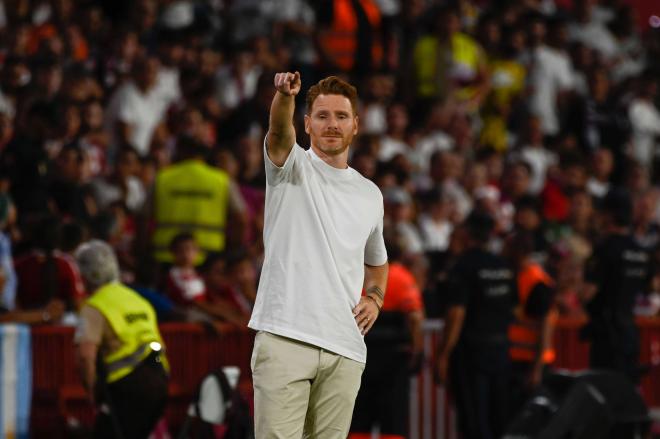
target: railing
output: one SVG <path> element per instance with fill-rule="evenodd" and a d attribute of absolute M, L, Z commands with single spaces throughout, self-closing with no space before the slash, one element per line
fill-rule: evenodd
<path fill-rule="evenodd" d="M 73 327 L 44 327 L 33 328 L 33 393 L 32 426 L 33 437 L 62 437 L 67 416 L 73 418 L 85 425 L 91 425 L 93 418 L 92 408 L 86 400 L 79 377 L 73 342 Z M 210 371 L 223 365 L 237 365 L 241 369 L 242 391 L 250 393 L 250 378 L 249 363 L 253 338 L 253 333 L 228 326 L 221 326 L 217 334 L 206 331 L 201 326 L 190 324 L 168 323 L 160 326 L 171 365 L 170 400 L 167 411 L 169 426 L 178 426 L 201 378 Z M 455 438 L 455 417 L 443 388 L 434 385 L 430 362 L 428 362 L 421 373 L 413 380 L 410 409 L 411 426 L 410 439 Z M 642 381 L 642 392 L 649 406 L 660 406 L 660 348 L 660 318 L 640 318 L 638 322 L 640 327 L 642 351 L 641 363 L 656 365 Z M 585 323 L 578 320 L 560 320 L 554 339 L 557 350 L 556 367 L 577 370 L 586 368 L 588 363 L 588 345 L 578 339 L 579 328 Z M 425 324 L 425 348 L 427 359 L 433 358 L 442 322 L 431 320 Z"/>
<path fill-rule="evenodd" d="M 425 366 L 418 376 L 411 379 L 411 391 L 410 414 L 411 423 L 409 439 L 434 439 L 439 438 L 456 439 L 456 417 L 444 388 L 438 386 L 434 383 L 430 361 Z M 648 405 L 652 407 L 660 407 L 660 318 L 645 318 L 639 317 L 638 322 L 640 329 L 641 346 L 640 363 L 652 367 L 641 381 L 641 391 Z M 579 330 L 586 322 L 582 319 L 560 319 L 554 335 L 554 343 L 557 353 L 554 368 L 575 371 L 587 369 L 589 361 L 589 344 L 579 339 Z M 442 327 L 442 322 L 438 320 L 426 320 L 425 325 L 424 349 L 426 358 L 430 360 L 434 357 Z"/>

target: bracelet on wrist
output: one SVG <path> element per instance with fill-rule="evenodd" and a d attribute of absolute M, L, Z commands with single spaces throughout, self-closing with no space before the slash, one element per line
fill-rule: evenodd
<path fill-rule="evenodd" d="M 385 295 L 381 288 L 375 285 L 370 287 L 366 290 L 366 294 L 369 295 L 373 295 L 377 297 L 378 298 L 378 302 L 382 305 L 383 304 Z"/>
<path fill-rule="evenodd" d="M 374 295 L 367 293 L 366 297 L 372 300 L 376 305 L 379 312 L 381 311 L 382 307 L 382 302 L 379 302 L 374 296 Z"/>

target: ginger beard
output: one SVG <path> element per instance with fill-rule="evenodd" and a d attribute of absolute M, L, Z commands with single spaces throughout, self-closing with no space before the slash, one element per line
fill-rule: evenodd
<path fill-rule="evenodd" d="M 358 118 L 354 113 L 349 99 L 342 95 L 331 94 L 327 95 L 321 94 L 314 101 L 309 115 L 305 115 L 305 132 L 310 135 L 310 143 L 313 148 L 328 156 L 337 156 L 345 153 L 358 129 Z"/>

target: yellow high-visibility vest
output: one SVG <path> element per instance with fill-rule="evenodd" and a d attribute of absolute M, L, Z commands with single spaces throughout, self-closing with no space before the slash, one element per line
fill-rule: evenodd
<path fill-rule="evenodd" d="M 444 55 L 439 53 L 439 39 L 434 36 L 421 37 L 414 48 L 413 61 L 415 69 L 415 77 L 417 85 L 417 96 L 426 98 L 437 97 L 441 90 L 441 84 L 448 79 L 441 76 L 442 72 L 438 71 L 441 63 L 438 57 Z M 450 48 L 451 61 L 444 67 L 456 71 L 461 71 L 465 74 L 477 74 L 481 62 L 485 62 L 481 48 L 470 36 L 457 32 L 451 37 Z M 477 90 L 472 86 L 462 86 L 457 91 L 456 97 L 460 99 L 469 99 Z M 449 77 L 454 76 L 455 72 L 447 72 Z M 443 84 L 445 88 L 449 84 Z"/>
<path fill-rule="evenodd" d="M 158 172 L 155 184 L 155 229 L 152 241 L 156 259 L 161 262 L 172 262 L 172 256 L 169 249 L 171 241 L 179 232 L 191 232 L 201 250 L 200 261 L 204 258 L 206 251 L 222 251 L 225 246 L 225 230 L 228 206 L 230 178 L 224 171 L 214 168 L 199 160 L 191 159 L 168 167 Z"/>
<path fill-rule="evenodd" d="M 158 327 L 155 311 L 148 301 L 129 288 L 117 282 L 113 282 L 101 287 L 85 302 L 100 311 L 107 320 L 122 344 L 121 348 L 107 355 L 103 359 L 106 371 L 106 382 L 112 383 L 128 375 L 154 350 L 161 350 L 161 360 L 165 369 L 169 372 L 169 365 L 164 352 L 164 345 Z"/>

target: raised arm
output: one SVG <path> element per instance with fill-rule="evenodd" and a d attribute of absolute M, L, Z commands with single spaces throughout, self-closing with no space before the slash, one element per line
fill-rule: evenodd
<path fill-rule="evenodd" d="M 293 123 L 293 118 L 295 107 L 295 97 L 299 92 L 301 88 L 301 81 L 299 72 L 292 73 L 288 72 L 284 73 L 277 73 L 274 78 L 274 84 L 277 91 L 276 92 L 272 102 L 269 120 L 269 130 L 267 136 L 267 148 L 268 156 L 275 165 L 279 166 L 283 166 L 295 142 L 296 135 Z"/>

